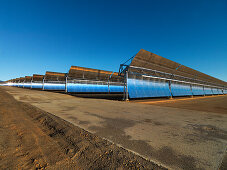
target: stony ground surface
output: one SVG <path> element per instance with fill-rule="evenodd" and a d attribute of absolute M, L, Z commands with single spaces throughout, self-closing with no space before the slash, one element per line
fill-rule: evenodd
<path fill-rule="evenodd" d="M 115 144 L 135 153 L 151 161 L 162 165 L 170 169 L 218 169 L 224 159 L 227 143 L 227 110 L 226 106 L 227 100 L 227 96 L 223 96 L 199 98 L 191 100 L 179 100 L 180 103 L 174 107 L 165 105 L 159 106 L 149 103 L 124 102 L 99 99 L 80 98 L 64 94 L 26 89 L 4 87 L 3 89 L 14 96 L 16 100 L 28 103 L 40 109 L 44 110 L 94 134 L 108 140 Z"/>
<path fill-rule="evenodd" d="M 160 169 L 165 169 L 134 154 L 107 141 L 55 116 L 28 104 L 17 101 L 10 95 L 0 88 L 0 169 L 81 169 Z"/>

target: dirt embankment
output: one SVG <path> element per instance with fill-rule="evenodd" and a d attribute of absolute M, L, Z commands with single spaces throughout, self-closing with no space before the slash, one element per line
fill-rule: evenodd
<path fill-rule="evenodd" d="M 30 105 L 17 101 L 2 89 L 0 89 L 0 165 L 0 169 L 40 169 L 44 168 L 63 169 L 67 168 L 94 169 L 141 169 L 165 169 L 157 165 L 123 149 L 97 136 L 91 134 L 86 131 L 75 126 L 59 118 Z"/>

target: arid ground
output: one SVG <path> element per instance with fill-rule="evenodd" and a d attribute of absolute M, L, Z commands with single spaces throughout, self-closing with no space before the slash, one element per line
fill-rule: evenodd
<path fill-rule="evenodd" d="M 81 169 L 129 169 L 133 168 L 148 169 L 165 169 L 130 152 L 111 143 L 103 139 L 69 123 L 57 117 L 35 107 L 29 104 L 17 101 L 10 95 L 1 88 L 0 89 L 0 165 L 0 169 Z"/>
<path fill-rule="evenodd" d="M 227 95 L 193 98 L 189 98 L 157 101 L 151 100 L 140 100 L 129 102 L 116 101 L 100 99 L 85 98 L 81 98 L 64 94 L 11 87 L 0 87 L 0 169 L 11 168 L 31 168 L 35 167 L 40 168 L 62 168 L 69 167 L 89 169 L 110 169 L 127 169 L 131 168 L 150 169 L 160 169 L 164 168 L 173 169 L 217 169 L 226 167 L 227 125 Z"/>

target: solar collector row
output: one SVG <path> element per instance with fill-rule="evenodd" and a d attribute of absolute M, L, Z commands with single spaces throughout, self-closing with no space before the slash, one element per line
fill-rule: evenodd
<path fill-rule="evenodd" d="M 119 73 L 108 71 L 75 66 L 72 65 L 68 73 L 51 72 L 47 71 L 45 75 L 37 75 L 22 77 L 18 79 L 12 79 L 13 82 L 20 87 L 38 89 L 48 90 L 65 91 L 71 93 L 124 93 L 127 87 L 129 98 L 140 98 L 159 97 L 182 96 L 201 95 L 226 94 L 227 89 L 223 89 L 227 86 L 227 83 L 215 78 L 175 62 L 162 57 L 144 50 L 140 50 L 127 68 L 128 75 L 127 78 L 124 72 L 123 76 L 119 76 Z M 127 86 L 124 85 L 126 81 Z"/>
<path fill-rule="evenodd" d="M 144 50 L 140 50 L 132 60 L 130 64 L 126 69 L 128 73 L 127 85 L 129 98 L 140 98 L 159 97 L 182 96 L 203 95 L 222 94 L 227 91 L 223 89 L 227 84 L 226 82 L 220 80 L 200 72 L 180 64 L 170 60 L 149 52 Z M 143 78 L 145 77 L 150 77 L 151 80 Z"/>
<path fill-rule="evenodd" d="M 65 91 L 65 81 L 66 73 L 54 72 L 46 71 L 46 73 L 43 80 L 43 90 L 47 90 L 60 91 Z"/>
<path fill-rule="evenodd" d="M 61 91 L 65 91 L 67 88 L 67 92 L 74 93 L 123 93 L 124 91 L 124 84 L 122 83 L 123 79 L 122 77 L 118 76 L 118 73 L 108 71 L 86 68 L 82 67 L 72 66 L 70 69 L 68 74 L 64 73 L 54 72 L 47 71 L 45 75 L 44 76 L 40 75 L 35 75 L 34 73 L 33 77 L 26 76 L 25 78 L 20 78 L 19 85 L 19 87 L 48 90 Z"/>
<path fill-rule="evenodd" d="M 195 82 L 197 78 L 198 79 L 204 81 L 211 82 L 209 83 L 219 84 L 225 86 L 226 86 L 226 82 L 205 74 L 193 69 L 175 62 L 165 58 L 152 53 L 142 49 L 137 54 L 133 59 L 130 65 L 131 66 L 135 66 L 139 67 L 148 68 L 155 70 L 157 70 L 168 73 L 182 76 L 194 79 Z"/>
<path fill-rule="evenodd" d="M 182 96 L 211 95 L 216 94 L 226 94 L 226 92 L 224 93 L 221 89 L 206 87 L 202 86 L 192 85 L 185 83 L 179 83 L 173 82 L 170 86 L 168 81 L 162 80 L 148 80 L 132 79 L 128 78 L 127 81 L 129 97 L 132 98 L 140 98 L 161 97 L 168 97 L 175 96 L 173 97 Z"/>

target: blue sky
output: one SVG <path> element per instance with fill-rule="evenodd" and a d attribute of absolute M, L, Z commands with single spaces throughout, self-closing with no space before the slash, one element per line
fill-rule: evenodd
<path fill-rule="evenodd" d="M 84 1 L 68 0 L 0 0 L 0 80 L 7 80 L 13 78 L 35 74 L 45 74 L 45 71 L 67 72 L 71 65 L 102 69 L 113 71 L 118 71 L 119 65 L 130 57 L 137 53 L 140 49 L 144 49 L 203 72 L 210 75 L 221 79 L 227 81 L 227 0 L 177 0 L 154 0 L 136 0 L 102 0 L 82 0 Z"/>

